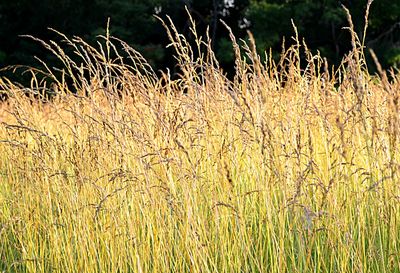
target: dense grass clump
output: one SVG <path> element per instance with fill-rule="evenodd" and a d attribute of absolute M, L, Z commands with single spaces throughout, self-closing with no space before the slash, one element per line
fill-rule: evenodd
<path fill-rule="evenodd" d="M 0 78 L 0 85 L 9 98 L 0 107 L 0 270 L 7 272 L 400 272 L 400 251 L 399 124 L 400 75 L 393 72 L 388 76 L 380 70 L 380 76 L 370 75 L 366 67 L 362 41 L 352 32 L 353 51 L 346 56 L 338 69 L 332 70 L 320 55 L 314 55 L 295 37 L 296 44 L 284 50 L 278 63 L 268 57 L 262 62 L 252 38 L 240 47 L 231 34 L 236 60 L 236 74 L 230 81 L 220 69 L 208 39 L 203 39 L 192 29 L 196 42 L 193 48 L 168 21 L 166 26 L 181 72 L 179 78 L 172 80 L 169 72 L 158 76 L 140 55 L 125 43 L 107 35 L 101 38 L 97 49 L 78 38 L 62 37 L 64 45 L 40 41 L 62 61 L 64 68 L 57 72 L 45 66 L 44 72 L 54 82 L 51 87 L 36 79 L 38 70 L 32 70 L 32 84 L 27 88 Z M 27 98 L 26 92 L 40 97 L 44 89 L 54 93 L 49 101 Z M 76 55 L 73 59 L 63 52 L 64 46 L 73 48 Z M 79 90 L 76 94 L 69 92 L 72 88 Z"/>

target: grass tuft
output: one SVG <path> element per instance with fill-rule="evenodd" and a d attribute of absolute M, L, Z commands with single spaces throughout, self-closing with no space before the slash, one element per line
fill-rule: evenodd
<path fill-rule="evenodd" d="M 399 186 L 399 102 L 400 76 L 394 72 L 389 76 L 379 67 L 379 75 L 370 75 L 366 67 L 363 44 L 351 28 L 353 50 L 346 56 L 338 69 L 331 72 L 325 58 L 311 53 L 296 35 L 294 45 L 284 50 L 279 62 L 274 62 L 269 54 L 264 61 L 258 54 L 253 36 L 242 46 L 231 36 L 236 59 L 234 79 L 228 79 L 219 66 L 208 37 L 203 40 L 196 32 L 193 21 L 194 48 L 176 29 L 169 19 L 164 24 L 176 53 L 180 74 L 174 81 L 168 72 L 157 75 L 143 57 L 126 43 L 106 34 L 95 48 L 78 37 L 70 38 L 60 33 L 61 43 L 38 41 L 59 58 L 64 67 L 56 71 L 44 64 L 44 70 L 33 69 L 31 86 L 25 87 L 1 78 L 0 85 L 9 98 L 0 107 L 0 271 L 9 272 L 400 272 Z M 50 87 L 37 79 L 40 72 L 54 82 Z M 74 50 L 74 57 L 65 53 L 68 47 Z M 54 92 L 50 99 L 42 90 Z"/>

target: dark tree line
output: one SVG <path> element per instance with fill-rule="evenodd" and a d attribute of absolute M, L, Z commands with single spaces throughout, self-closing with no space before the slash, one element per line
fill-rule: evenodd
<path fill-rule="evenodd" d="M 232 66 L 233 55 L 226 29 L 220 24 L 220 19 L 225 21 L 239 38 L 246 38 L 247 29 L 254 33 L 260 52 L 272 48 L 279 55 L 283 37 L 289 42 L 294 33 L 291 20 L 296 24 L 300 35 L 314 52 L 318 50 L 333 63 L 338 63 L 341 58 L 350 48 L 350 37 L 348 31 L 342 29 L 347 25 L 347 19 L 341 5 L 345 5 L 351 11 L 357 32 L 361 34 L 364 26 L 364 13 L 367 0 L 251 0 L 99 0 L 12 0 L 0 0 L 0 67 L 13 64 L 36 65 L 33 56 L 39 56 L 52 63 L 52 57 L 39 45 L 28 39 L 19 37 L 19 35 L 29 34 L 45 40 L 53 39 L 55 34 L 46 28 L 51 27 L 69 35 L 76 35 L 93 42 L 97 34 L 105 34 L 107 18 L 111 19 L 111 34 L 129 43 L 141 52 L 156 68 L 173 67 L 174 61 L 166 46 L 168 42 L 167 36 L 161 24 L 153 15 L 156 14 L 164 19 L 166 15 L 170 15 L 179 30 L 190 37 L 189 22 L 185 9 L 186 5 L 198 25 L 198 32 L 203 34 L 209 25 L 214 48 L 223 65 L 227 69 Z M 375 50 L 384 66 L 400 66 L 400 1 L 376 0 L 371 9 L 366 45 Z"/>

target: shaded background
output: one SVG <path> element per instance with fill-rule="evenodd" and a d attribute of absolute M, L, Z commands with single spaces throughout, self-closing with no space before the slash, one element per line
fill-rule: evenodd
<path fill-rule="evenodd" d="M 142 53 L 156 69 L 174 68 L 174 60 L 170 51 L 166 47 L 168 40 L 162 24 L 152 15 L 156 14 L 163 18 L 169 14 L 180 32 L 190 37 L 189 22 L 184 6 L 188 7 L 198 25 L 199 34 L 204 34 L 207 26 L 210 26 L 210 34 L 214 42 L 213 46 L 222 65 L 229 73 L 233 66 L 233 54 L 227 32 L 218 20 L 223 19 L 239 38 L 246 38 L 246 31 L 249 30 L 254 33 L 260 52 L 272 48 L 277 58 L 281 50 L 282 38 L 286 37 L 287 44 L 291 41 L 290 37 L 294 34 L 291 22 L 292 17 L 301 35 L 315 54 L 317 50 L 333 64 L 337 64 L 350 48 L 350 36 L 347 30 L 342 29 L 348 25 L 341 3 L 349 8 L 352 14 L 356 30 L 361 35 L 363 29 L 366 0 L 305 0 L 301 1 L 289 0 L 120 0 L 14 0 L 10 1 L 0 0 L 0 67 L 16 64 L 39 66 L 33 56 L 37 56 L 51 64 L 57 61 L 38 44 L 29 39 L 19 37 L 19 35 L 28 34 L 45 40 L 54 39 L 56 35 L 46 28 L 52 27 L 68 35 L 77 35 L 93 43 L 97 35 L 105 33 L 107 18 L 111 19 L 111 34 L 127 42 Z M 376 0 L 372 5 L 370 14 L 369 27 L 366 44 L 375 50 L 384 67 L 400 67 L 400 1 L 386 0 Z"/>

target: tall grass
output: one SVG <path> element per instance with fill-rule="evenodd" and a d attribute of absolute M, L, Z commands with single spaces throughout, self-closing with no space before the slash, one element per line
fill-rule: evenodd
<path fill-rule="evenodd" d="M 381 68 L 380 75 L 370 75 L 366 67 L 363 44 L 351 28 L 353 49 L 344 59 L 340 67 L 334 71 L 319 54 L 312 54 L 296 35 L 294 45 L 284 50 L 278 63 L 268 55 L 264 61 L 258 54 L 254 39 L 238 42 L 231 36 L 236 59 L 234 79 L 230 80 L 224 75 L 212 50 L 210 38 L 201 39 L 193 25 L 194 47 L 179 33 L 169 20 L 163 22 L 175 50 L 181 76 L 173 80 L 167 71 L 159 76 L 139 53 L 123 42 L 106 34 L 95 48 L 78 37 L 69 38 L 61 34 L 61 43 L 39 41 L 59 58 L 64 67 L 59 72 L 43 64 L 43 71 L 32 69 L 32 84 L 26 88 L 2 78 L 0 85 L 10 98 L 0 106 L 0 270 L 7 272 L 400 272 L 400 233 L 399 142 L 399 103 L 400 75 L 393 72 L 388 77 Z M 54 97 L 48 101 L 27 98 L 26 91 L 40 97 L 44 90 L 53 91 Z M 37 73 L 44 73 L 54 82 L 51 87 L 38 80 Z M 75 57 L 65 54 L 66 47 L 74 50 Z"/>

